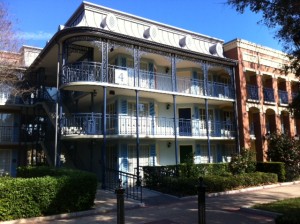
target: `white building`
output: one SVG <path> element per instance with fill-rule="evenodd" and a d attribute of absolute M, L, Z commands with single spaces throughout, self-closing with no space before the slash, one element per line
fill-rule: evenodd
<path fill-rule="evenodd" d="M 231 154 L 237 150 L 235 107 L 234 72 L 235 61 L 223 57 L 223 41 L 218 39 L 178 28 L 86 2 L 83 2 L 66 23 L 60 27 L 28 70 L 28 75 L 35 78 L 36 86 L 40 86 L 37 96 L 45 102 L 41 104 L 49 120 L 45 141 L 41 143 L 52 163 L 59 163 L 60 153 L 65 158 L 65 164 L 92 171 L 103 177 L 105 168 L 114 169 L 136 174 L 141 166 L 178 164 L 185 162 L 188 156 L 193 156 L 195 163 L 222 162 L 228 161 Z M 50 97 L 49 89 L 55 90 L 57 86 L 59 95 L 56 108 L 56 97 Z"/>

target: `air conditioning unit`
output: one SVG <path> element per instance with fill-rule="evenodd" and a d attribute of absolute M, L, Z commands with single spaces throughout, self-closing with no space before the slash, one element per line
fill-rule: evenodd
<path fill-rule="evenodd" d="M 115 83 L 118 84 L 127 85 L 128 83 L 128 71 L 126 70 L 119 69 L 115 69 Z"/>

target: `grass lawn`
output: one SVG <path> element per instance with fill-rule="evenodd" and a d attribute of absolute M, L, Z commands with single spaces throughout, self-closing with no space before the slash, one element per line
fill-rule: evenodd
<path fill-rule="evenodd" d="M 275 222 L 278 223 L 295 223 L 292 221 L 297 220 L 298 220 L 297 224 L 298 223 L 300 222 L 300 198 L 294 198 L 290 199 L 281 200 L 271 203 L 261 204 L 253 206 L 253 208 L 258 209 L 269 211 L 273 212 L 282 213 L 283 215 L 284 222 Z"/>

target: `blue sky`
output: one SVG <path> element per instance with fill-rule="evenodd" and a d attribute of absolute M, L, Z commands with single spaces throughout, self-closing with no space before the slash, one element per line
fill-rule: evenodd
<path fill-rule="evenodd" d="M 206 35 L 221 39 L 226 42 L 236 38 L 240 38 L 265 46 L 280 50 L 283 49 L 277 40 L 273 38 L 275 31 L 267 28 L 262 24 L 256 24 L 262 17 L 249 11 L 244 14 L 239 14 L 232 8 L 225 4 L 225 0 L 153 0 L 149 1 L 141 0 L 90 0 L 90 2 L 156 21 Z M 40 47 L 44 47 L 46 42 L 56 32 L 59 25 L 63 25 L 72 14 L 81 4 L 82 0 L 1 0 L 6 3 L 10 15 L 17 20 L 15 28 L 21 35 L 23 40 L 23 44 Z"/>

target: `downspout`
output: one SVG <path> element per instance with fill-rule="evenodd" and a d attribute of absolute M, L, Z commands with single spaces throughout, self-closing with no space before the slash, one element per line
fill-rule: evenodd
<path fill-rule="evenodd" d="M 237 102 L 236 85 L 235 74 L 235 70 L 236 69 L 232 68 L 232 75 L 234 91 L 233 90 L 234 97 L 234 101 L 236 102 L 233 102 L 234 112 L 235 125 L 236 139 L 236 152 L 239 153 L 240 153 L 240 145 L 239 130 L 238 113 Z"/>

